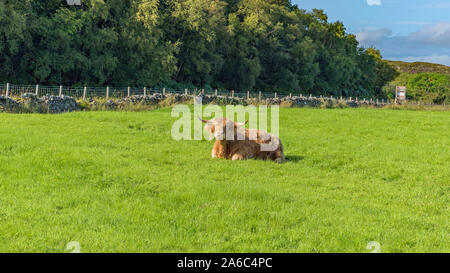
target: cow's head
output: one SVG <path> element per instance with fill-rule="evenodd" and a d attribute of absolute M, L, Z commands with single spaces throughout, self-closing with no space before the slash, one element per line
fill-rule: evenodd
<path fill-rule="evenodd" d="M 211 137 L 213 137 L 217 140 L 234 140 L 236 134 L 238 130 L 238 128 L 245 126 L 248 122 L 248 121 L 244 123 L 239 123 L 223 118 L 216 118 L 212 120 L 205 120 L 201 119 L 202 122 L 206 124 L 205 126 L 205 130 L 209 133 Z"/>

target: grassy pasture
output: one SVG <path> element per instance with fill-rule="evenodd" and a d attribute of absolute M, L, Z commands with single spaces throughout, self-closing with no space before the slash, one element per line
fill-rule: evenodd
<path fill-rule="evenodd" d="M 67 252 L 66 243 L 73 241 L 80 242 L 82 252 L 366 252 L 369 241 L 379 241 L 382 252 L 449 252 L 450 212 L 450 112 L 401 111 L 369 109 L 280 109 L 280 133 L 289 162 L 279 165 L 269 162 L 253 161 L 236 162 L 210 159 L 211 141 L 173 141 L 170 134 L 174 118 L 170 117 L 170 108 L 147 112 L 84 112 L 56 115 L 22 114 L 0 114 L 0 252 Z"/>

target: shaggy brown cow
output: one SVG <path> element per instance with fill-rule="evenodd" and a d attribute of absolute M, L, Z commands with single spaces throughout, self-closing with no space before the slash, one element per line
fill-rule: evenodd
<path fill-rule="evenodd" d="M 212 158 L 222 158 L 236 160 L 245 160 L 255 158 L 255 159 L 272 160 L 278 163 L 282 163 L 285 159 L 283 150 L 283 146 L 279 138 L 273 135 L 261 130 L 246 129 L 242 127 L 247 123 L 237 123 L 227 119 L 221 118 L 220 119 L 206 120 L 202 120 L 202 122 L 206 123 L 205 128 L 216 140 L 212 152 Z"/>

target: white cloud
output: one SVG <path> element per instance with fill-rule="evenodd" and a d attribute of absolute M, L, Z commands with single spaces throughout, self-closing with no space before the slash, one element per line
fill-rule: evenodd
<path fill-rule="evenodd" d="M 386 37 L 388 37 L 392 35 L 392 30 L 388 28 L 382 28 L 380 29 L 367 29 L 357 33 L 356 37 L 357 41 L 364 45 L 371 44 L 381 40 Z"/>
<path fill-rule="evenodd" d="M 380 49 L 382 54 L 386 59 L 406 61 L 407 62 L 427 62 L 441 64 L 450 66 L 450 22 L 443 22 L 436 24 L 429 24 L 425 25 L 417 31 L 406 36 L 398 35 L 393 35 L 391 28 L 366 28 L 356 34 L 356 38 L 362 47 L 366 48 L 372 46 Z"/>
<path fill-rule="evenodd" d="M 436 45 L 443 46 L 450 46 L 450 22 L 443 22 L 437 24 L 423 27 L 422 29 L 416 32 L 412 33 L 409 37 L 410 41 Z"/>
<path fill-rule="evenodd" d="M 421 21 L 399 21 L 394 23 L 397 23 L 395 24 L 406 25 L 426 25 L 430 24 L 429 22 Z"/>
<path fill-rule="evenodd" d="M 439 55 L 435 54 L 437 55 L 425 56 L 413 56 L 401 58 L 399 60 L 407 62 L 426 62 L 439 64 L 443 64 L 449 66 L 450 66 L 450 56 L 448 55 Z"/>
<path fill-rule="evenodd" d="M 380 6 L 381 4 L 381 0 L 367 0 L 367 4 L 370 6 L 375 6 L 373 5 Z"/>

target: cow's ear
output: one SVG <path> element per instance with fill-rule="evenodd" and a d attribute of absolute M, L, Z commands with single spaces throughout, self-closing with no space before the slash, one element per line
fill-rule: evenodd
<path fill-rule="evenodd" d="M 206 124 L 204 129 L 206 130 L 209 137 L 208 140 L 212 140 L 214 137 L 215 128 L 214 124 Z"/>

